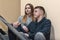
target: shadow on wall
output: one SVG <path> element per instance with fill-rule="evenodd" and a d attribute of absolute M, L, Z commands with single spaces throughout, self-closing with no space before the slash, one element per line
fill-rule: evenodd
<path fill-rule="evenodd" d="M 55 40 L 55 36 L 53 24 L 51 28 L 50 40 Z"/>

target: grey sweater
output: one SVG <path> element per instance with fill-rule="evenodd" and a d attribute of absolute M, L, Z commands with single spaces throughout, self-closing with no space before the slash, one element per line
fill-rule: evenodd
<path fill-rule="evenodd" d="M 32 22 L 32 18 L 31 17 L 27 17 L 27 20 L 24 24 L 23 20 L 22 22 L 23 16 L 19 16 L 18 18 L 18 22 L 22 23 L 21 24 L 21 26 L 27 26 Z"/>

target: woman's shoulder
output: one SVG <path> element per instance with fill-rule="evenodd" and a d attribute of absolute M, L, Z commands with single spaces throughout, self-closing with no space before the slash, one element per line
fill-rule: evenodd
<path fill-rule="evenodd" d="M 22 19 L 23 17 L 24 16 L 19 16 L 18 19 Z"/>
<path fill-rule="evenodd" d="M 23 16 L 19 16 L 18 18 L 23 18 Z"/>
<path fill-rule="evenodd" d="M 23 18 L 23 16 L 19 16 L 18 19 L 19 22 L 21 22 Z"/>

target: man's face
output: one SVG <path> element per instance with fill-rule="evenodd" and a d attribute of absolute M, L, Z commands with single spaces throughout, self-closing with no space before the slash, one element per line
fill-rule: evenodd
<path fill-rule="evenodd" d="M 34 10 L 34 17 L 37 18 L 42 15 L 43 15 L 43 11 L 41 9 L 37 8 L 35 9 Z"/>

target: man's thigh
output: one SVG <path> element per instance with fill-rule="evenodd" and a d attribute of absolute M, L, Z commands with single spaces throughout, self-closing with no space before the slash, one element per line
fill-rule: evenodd
<path fill-rule="evenodd" d="M 44 37 L 43 33 L 39 32 L 37 32 L 34 38 L 34 40 L 46 40 L 45 35 Z"/>

